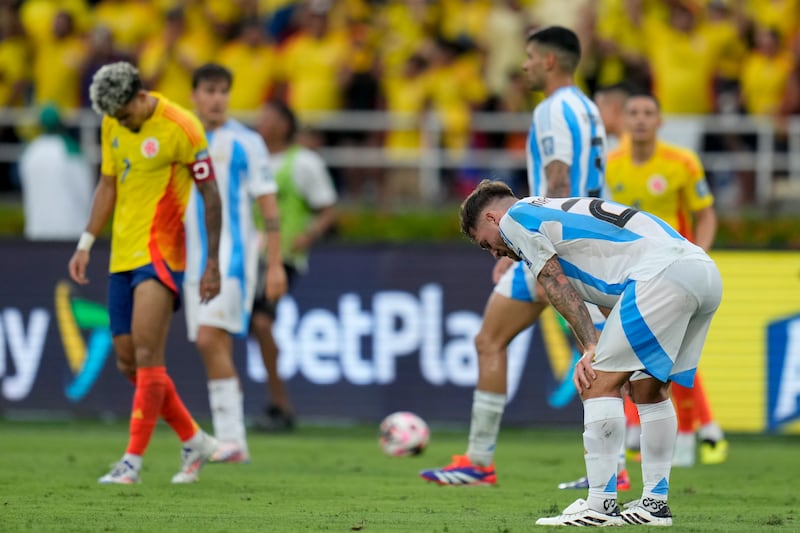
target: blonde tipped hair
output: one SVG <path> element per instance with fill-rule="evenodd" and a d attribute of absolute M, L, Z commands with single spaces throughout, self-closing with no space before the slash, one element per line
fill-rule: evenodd
<path fill-rule="evenodd" d="M 113 116 L 117 113 L 119 109 L 131 101 L 142 88 L 142 84 L 137 68 L 125 61 L 121 61 L 102 66 L 94 75 L 89 90 L 89 94 L 93 109 L 98 113 Z"/>

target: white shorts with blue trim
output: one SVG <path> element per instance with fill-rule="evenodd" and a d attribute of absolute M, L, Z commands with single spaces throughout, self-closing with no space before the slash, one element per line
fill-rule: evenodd
<path fill-rule="evenodd" d="M 593 369 L 608 372 L 634 371 L 631 380 L 653 377 L 663 382 L 672 381 L 687 387 L 692 387 L 703 346 L 713 317 L 721 301 L 722 287 L 721 278 L 716 266 L 710 259 L 685 258 L 674 263 L 657 276 L 647 281 L 631 281 L 626 287 L 607 319 L 596 350 Z"/>
<path fill-rule="evenodd" d="M 526 266 L 524 262 L 520 261 L 515 263 L 503 274 L 494 288 L 494 292 L 496 292 L 511 299 L 528 302 L 533 302 L 537 301 L 536 294 L 536 280 L 530 270 Z"/>
<path fill-rule="evenodd" d="M 255 292 L 254 284 L 249 288 L 237 278 L 223 277 L 221 281 L 221 289 L 219 294 L 209 302 L 201 303 L 199 291 L 199 283 L 184 282 L 184 294 L 187 335 L 189 340 L 193 342 L 197 339 L 197 332 L 200 325 L 218 328 L 226 331 L 234 335 L 244 335 L 248 333 L 253 300 Z"/>

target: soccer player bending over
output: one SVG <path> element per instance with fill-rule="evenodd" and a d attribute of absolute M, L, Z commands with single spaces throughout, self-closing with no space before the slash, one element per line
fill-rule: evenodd
<path fill-rule="evenodd" d="M 86 272 L 92 244 L 113 212 L 108 299 L 111 331 L 119 370 L 135 384 L 128 445 L 124 456 L 111 471 L 99 479 L 100 483 L 138 483 L 142 459 L 160 415 L 169 424 L 183 443 L 182 467 L 172 478 L 173 483 L 197 482 L 200 469 L 217 447 L 216 440 L 200 429 L 184 405 L 165 367 L 165 349 L 172 313 L 180 307 L 182 279 L 185 267 L 185 248 L 184 213 L 194 181 L 204 200 L 207 244 L 204 269 L 198 290 L 200 299 L 207 303 L 220 292 L 218 254 L 220 227 L 220 201 L 204 131 L 195 116 L 158 94 L 145 90 L 135 67 L 126 61 L 103 66 L 94 76 L 89 90 L 93 108 L 103 116 L 101 131 L 102 160 L 100 178 L 96 188 L 87 226 L 69 263 L 70 276 L 77 283 L 87 285 Z"/>
<path fill-rule="evenodd" d="M 522 67 L 530 90 L 542 92 L 547 96 L 534 110 L 527 148 L 529 194 L 551 197 L 600 196 L 604 185 L 606 134 L 597 106 L 575 85 L 575 72 L 581 57 L 579 37 L 571 30 L 557 25 L 536 30 L 528 36 L 525 49 L 527 57 Z M 548 305 L 533 275 L 524 266 L 500 257 L 492 273 L 495 286 L 484 310 L 482 324 L 475 340 L 478 357 L 478 377 L 473 399 L 467 451 L 464 455 L 455 455 L 451 464 L 441 468 L 424 470 L 419 474 L 425 480 L 443 485 L 494 485 L 497 481 L 494 457 L 500 427 L 507 400 L 507 349 L 513 339 L 536 321 Z M 630 488 L 623 453 L 620 458 L 618 481 L 621 489 Z"/>
<path fill-rule="evenodd" d="M 671 381 L 691 388 L 711 320 L 721 302 L 722 284 L 716 265 L 703 249 L 691 243 L 658 217 L 626 206 L 594 198 L 517 198 L 505 184 L 484 180 L 461 205 L 460 215 L 462 232 L 497 258 L 508 257 L 525 265 L 541 284 L 550 302 L 569 323 L 585 351 L 576 365 L 573 381 L 583 401 L 585 462 L 589 497 L 577 500 L 557 516 L 537 519 L 537 525 L 565 526 L 643 524 L 666 526 L 673 524 L 668 502 L 669 480 L 677 426 L 675 410 L 668 393 Z M 617 502 L 617 458 L 625 436 L 625 419 L 620 388 L 627 382 L 640 416 L 643 489 L 642 497 L 620 512 Z M 610 309 L 602 335 L 598 335 L 585 302 Z"/>

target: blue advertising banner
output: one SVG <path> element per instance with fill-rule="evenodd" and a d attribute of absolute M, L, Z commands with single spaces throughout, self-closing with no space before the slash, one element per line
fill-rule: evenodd
<path fill-rule="evenodd" d="M 773 322 L 768 327 L 767 339 L 768 375 L 768 409 L 767 426 L 769 430 L 774 431 L 791 421 L 800 419 L 800 315 L 794 315 L 786 319 Z"/>
<path fill-rule="evenodd" d="M 411 410 L 432 421 L 468 422 L 478 363 L 472 339 L 480 326 L 482 309 L 491 290 L 492 257 L 469 245 L 370 246 L 358 247 L 334 245 L 320 246 L 311 256 L 311 271 L 297 280 L 291 295 L 281 299 L 274 331 L 281 350 L 279 373 L 285 377 L 299 417 L 375 422 L 394 410 Z M 88 286 L 80 287 L 69 281 L 66 266 L 75 244 L 4 241 L 0 266 L 0 412 L 17 412 L 128 417 L 133 387 L 116 370 L 106 307 L 108 244 L 100 241 L 92 251 Z M 548 311 L 536 326 L 522 333 L 509 348 L 509 404 L 503 421 L 510 424 L 581 424 L 581 409 L 568 373 L 576 354 L 567 329 L 554 313 Z M 189 409 L 198 417 L 209 415 L 205 374 L 197 352 L 187 340 L 182 309 L 174 317 L 166 353 L 169 371 Z M 254 414 L 263 407 L 265 373 L 255 341 L 242 339 L 236 343 L 236 358 L 244 390 L 247 413 Z"/>

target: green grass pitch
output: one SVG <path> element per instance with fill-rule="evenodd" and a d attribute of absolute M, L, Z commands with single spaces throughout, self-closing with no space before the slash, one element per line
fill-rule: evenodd
<path fill-rule="evenodd" d="M 127 439 L 126 424 L 81 421 L 31 422 L 0 420 L 0 532 L 251 532 L 357 531 L 374 532 L 515 532 L 548 530 L 534 525 L 537 517 L 556 513 L 586 491 L 558 491 L 556 483 L 583 475 L 581 430 L 503 428 L 497 449 L 498 487 L 463 488 L 439 487 L 418 479 L 417 470 L 447 464 L 451 454 L 464 452 L 467 430 L 444 429 L 432 424 L 432 441 L 423 456 L 410 458 L 385 458 L 377 446 L 377 427 L 302 427 L 287 435 L 250 434 L 252 463 L 243 465 L 207 465 L 198 484 L 174 487 L 169 480 L 179 467 L 179 443 L 168 428 L 159 424 L 146 455 L 141 484 L 132 486 L 99 486 L 96 481 L 122 453 Z M 670 501 L 674 516 L 673 531 L 711 532 L 800 531 L 798 480 L 800 476 L 800 436 L 731 435 L 731 456 L 725 465 L 702 465 L 672 471 Z M 639 497 L 641 486 L 640 466 L 634 462 L 629 465 L 634 489 L 620 496 L 621 502 Z"/>

